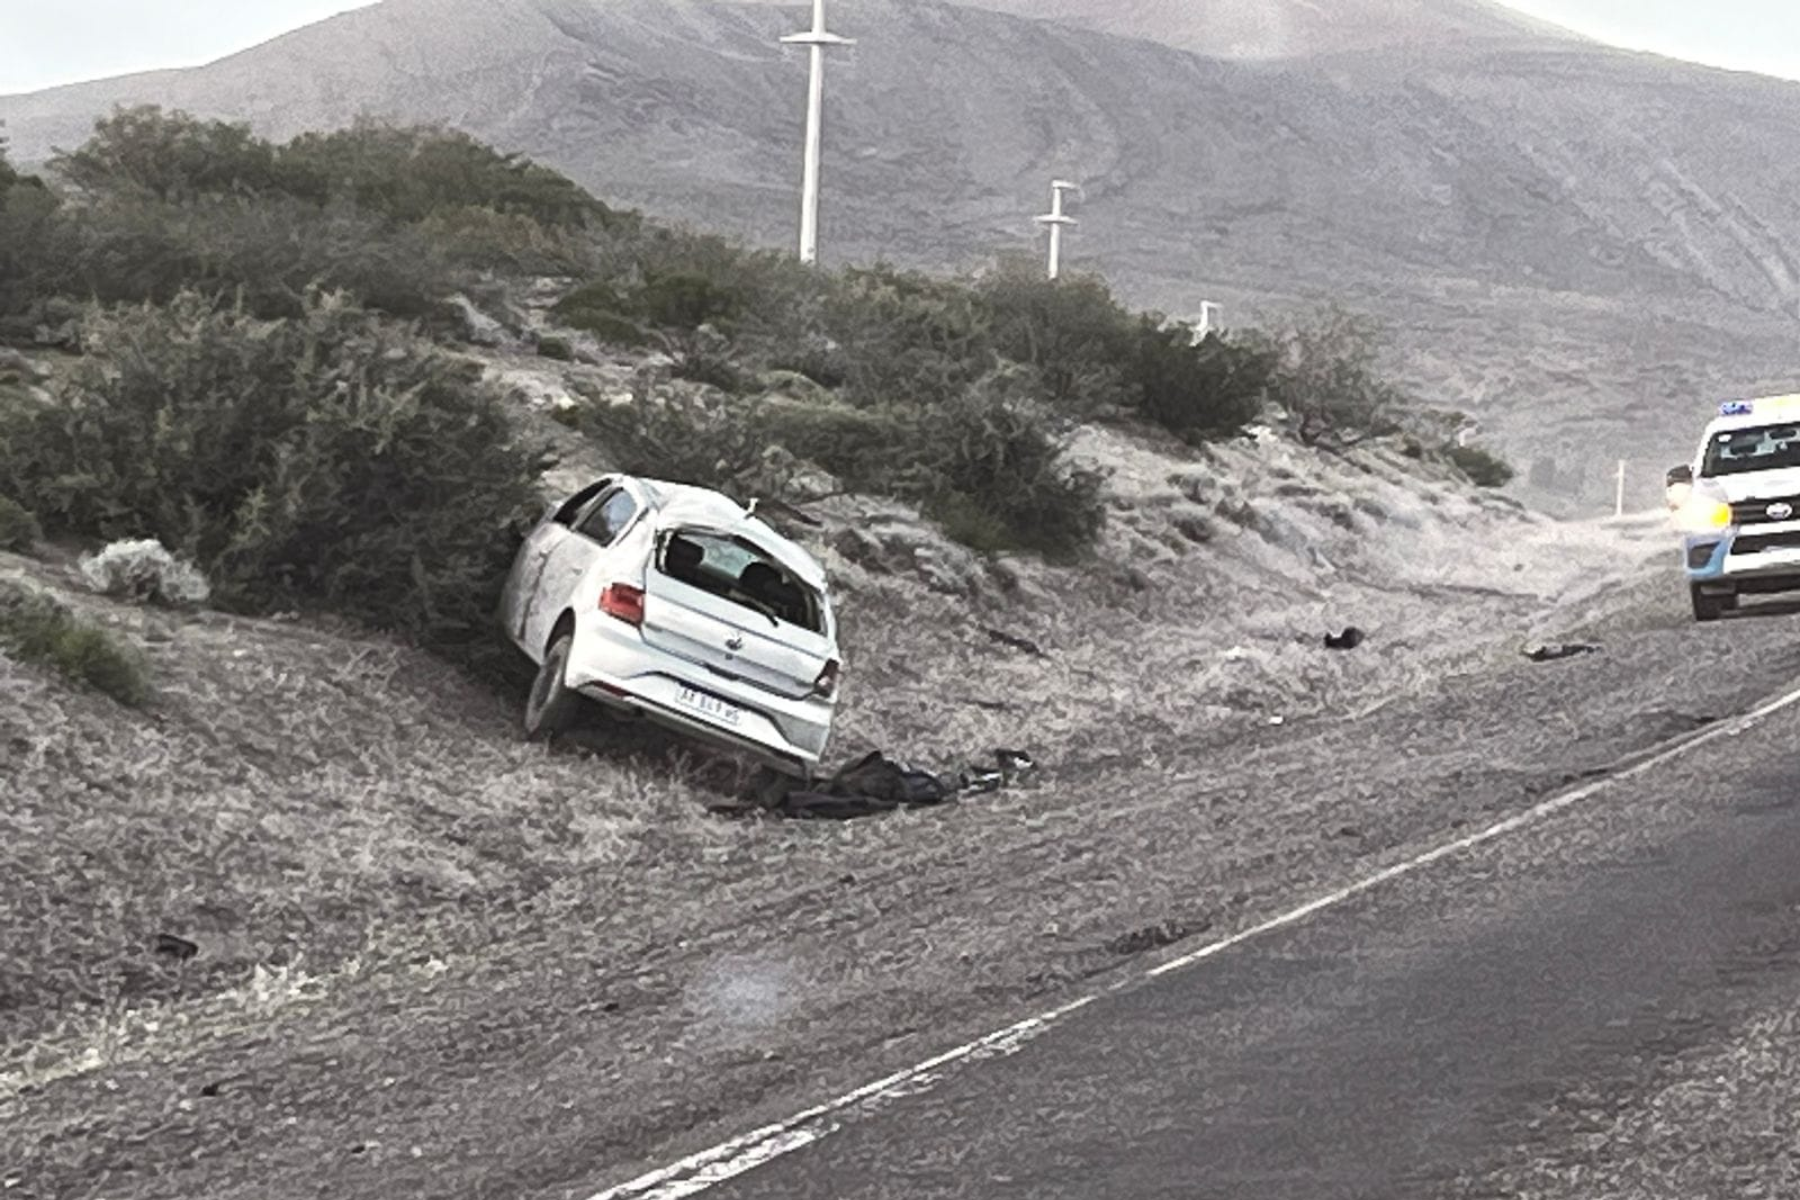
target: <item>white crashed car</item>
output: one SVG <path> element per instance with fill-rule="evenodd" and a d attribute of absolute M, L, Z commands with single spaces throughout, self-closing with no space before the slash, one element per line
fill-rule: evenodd
<path fill-rule="evenodd" d="M 499 613 L 508 636 L 540 667 L 523 715 L 527 736 L 546 737 L 570 726 L 585 696 L 621 715 L 644 718 L 753 758 L 786 774 L 810 778 L 826 749 L 835 709 L 841 659 L 824 571 L 808 553 L 726 496 L 696 487 L 622 476 L 599 480 L 548 511 L 518 552 Z"/>

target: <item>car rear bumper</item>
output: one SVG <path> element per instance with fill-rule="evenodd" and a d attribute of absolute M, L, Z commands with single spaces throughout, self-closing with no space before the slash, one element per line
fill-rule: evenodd
<path fill-rule="evenodd" d="M 795 698 L 780 696 L 744 682 L 714 675 L 703 667 L 645 645 L 630 627 L 598 617 L 592 627 L 578 630 L 567 669 L 566 684 L 618 713 L 640 717 L 722 748 L 745 753 L 769 765 L 797 774 L 808 774 L 821 760 L 828 745 L 835 704 L 821 697 Z M 681 701 L 686 689 L 723 702 L 737 714 L 734 722 L 716 712 L 702 712 Z"/>

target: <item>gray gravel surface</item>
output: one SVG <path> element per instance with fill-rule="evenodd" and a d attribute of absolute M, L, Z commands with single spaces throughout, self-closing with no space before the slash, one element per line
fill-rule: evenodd
<path fill-rule="evenodd" d="M 321 1003 L 291 1005 L 257 1027 L 211 1035 L 0 1099 L 8 1197 L 578 1196 L 921 1059 L 1133 968 L 1159 946 L 1238 928 L 1488 822 L 1751 705 L 1800 679 L 1800 638 L 1787 611 L 1695 628 L 1670 581 L 1656 582 L 1642 601 L 1577 634 L 1604 643 L 1602 654 L 1539 666 L 1508 657 L 1365 714 L 1163 747 L 1154 763 L 1084 761 L 1080 745 L 1062 748 L 1041 788 L 915 819 L 961 824 L 967 836 L 917 857 L 868 859 L 855 829 L 820 828 L 815 849 L 758 878 L 712 879 L 696 863 L 694 904 L 653 911 L 576 910 L 551 926 L 522 919 L 503 950 L 414 973 L 342 978 Z M 1447 973 L 1481 944 L 1440 935 L 1429 914 L 1464 919 L 1468 894 L 1434 895 L 1416 897 L 1412 949 L 1389 942 L 1385 974 L 1365 980 L 1369 1005 L 1406 995 L 1404 968 Z M 1302 948 L 1292 971 L 1266 967 L 1257 987 L 1304 986 L 1307 971 L 1352 970 L 1359 942 L 1347 924 L 1330 951 Z M 1540 898 L 1589 873 L 1533 874 L 1525 843 L 1497 861 L 1489 882 L 1503 902 L 1509 862 Z M 1333 1044 L 1326 1010 L 1301 1008 L 1257 1036 L 1268 1054 L 1285 1027 L 1311 1049 Z M 1470 929 L 1511 954 L 1557 930 L 1550 919 Z M 1456 1069 L 1475 1024 L 1425 1041 L 1450 1080 L 1488 1078 Z M 1329 1078 L 1346 1082 L 1381 1065 L 1340 1047 Z M 1377 904 L 1353 928 L 1393 938 Z M 1530 844 L 1560 854 L 1561 823 Z M 1285 1059 L 1285 1075 L 1303 1080 L 1308 1061 Z M 1478 971 L 1482 988 L 1521 982 Z M 1763 864 L 1783 843 L 1749 847 Z M 1428 1079 L 1427 1059 L 1407 1068 Z"/>

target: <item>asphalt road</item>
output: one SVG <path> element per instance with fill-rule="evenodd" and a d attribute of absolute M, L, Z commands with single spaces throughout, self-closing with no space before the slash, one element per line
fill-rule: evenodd
<path fill-rule="evenodd" d="M 1510 1195 L 1486 1180 L 1490 1167 L 1568 1149 L 1539 1144 L 1547 1115 L 1569 1093 L 1611 1092 L 1623 1104 L 1670 1058 L 1717 1037 L 1762 998 L 1800 991 L 1800 768 L 1790 751 L 1800 737 L 1800 711 L 1790 708 L 1744 734 L 1720 738 L 1529 828 L 1435 864 L 1195 965 L 1101 998 L 1010 1056 L 974 1064 L 865 1118 L 848 1117 L 813 1143 L 703 1190 L 709 1200 L 976 1197 L 1292 1200 Z M 1632 1146 L 1589 1147 L 1597 1171 Z M 1717 1162 L 1720 1178 L 1739 1179 L 1756 1164 Z"/>

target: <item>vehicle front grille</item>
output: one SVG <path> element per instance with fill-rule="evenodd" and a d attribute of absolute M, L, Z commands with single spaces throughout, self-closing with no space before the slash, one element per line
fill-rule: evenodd
<path fill-rule="evenodd" d="M 1800 519 L 1800 495 L 1793 496 L 1773 497 L 1735 502 L 1731 506 L 1733 523 L 1739 526 L 1776 523 Z M 1771 517 L 1768 513 L 1769 507 L 1786 504 L 1790 510 L 1789 515 L 1779 518 Z"/>
<path fill-rule="evenodd" d="M 1738 537 L 1732 543 L 1731 552 L 1733 556 L 1753 555 L 1772 550 L 1800 549 L 1800 530 L 1786 532 Z"/>

